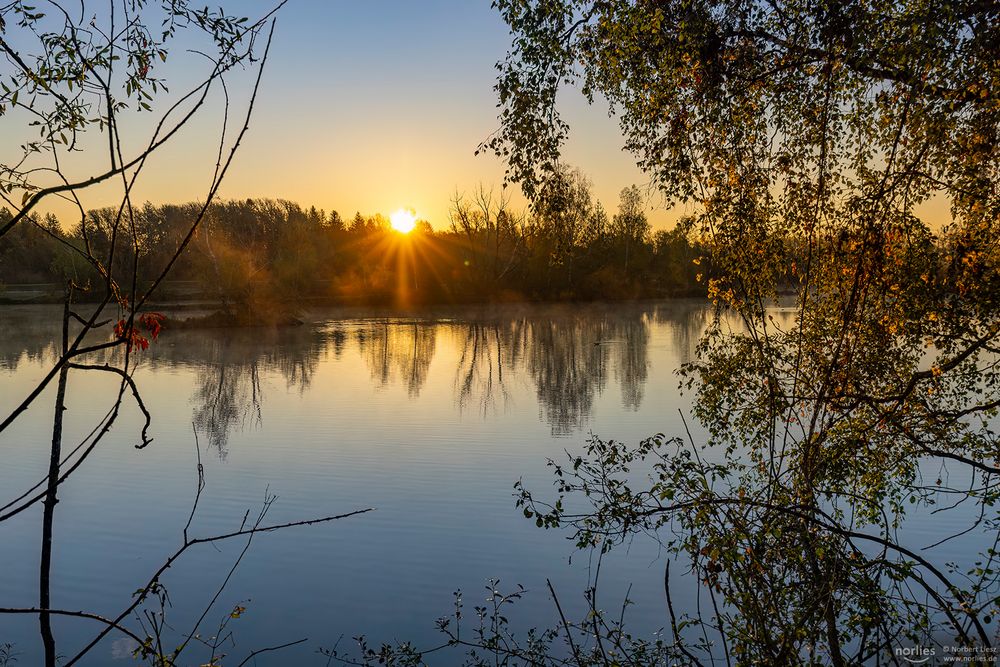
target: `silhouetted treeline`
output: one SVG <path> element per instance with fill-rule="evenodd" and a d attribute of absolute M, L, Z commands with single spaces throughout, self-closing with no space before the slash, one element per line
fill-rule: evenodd
<path fill-rule="evenodd" d="M 610 216 L 591 198 L 586 182 L 576 175 L 563 195 L 530 214 L 512 212 L 507 201 L 482 191 L 469 198 L 455 196 L 449 227 L 436 232 L 423 220 L 407 236 L 394 231 L 385 217 L 355 215 L 352 219 L 283 200 L 251 199 L 216 203 L 169 275 L 174 284 L 187 280 L 192 294 L 216 300 L 230 308 L 286 306 L 308 298 L 357 303 L 409 303 L 560 299 L 627 299 L 701 293 L 694 260 L 704 254 L 681 229 L 652 233 L 634 188 L 624 191 L 618 215 Z M 80 285 L 101 280 L 97 271 L 71 249 L 88 243 L 109 264 L 113 277 L 128 285 L 135 265 L 140 286 L 153 280 L 167 264 L 189 230 L 197 205 L 144 205 L 127 219 L 112 208 L 90 211 L 83 224 L 61 225 L 52 216 L 17 226 L 0 240 L 0 282 L 8 284 L 75 281 Z M 121 243 L 121 234 L 135 226 L 137 243 Z M 119 239 L 113 258 L 109 251 L 117 223 Z M 2 210 L 0 220 L 11 214 Z"/>

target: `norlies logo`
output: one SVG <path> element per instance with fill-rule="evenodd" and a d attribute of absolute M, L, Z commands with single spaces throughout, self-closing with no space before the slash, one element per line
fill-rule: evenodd
<path fill-rule="evenodd" d="M 896 656 L 912 664 L 922 664 L 927 662 L 932 658 L 936 656 L 936 649 L 933 647 L 925 647 L 916 646 L 912 647 L 895 647 L 894 652 Z"/>

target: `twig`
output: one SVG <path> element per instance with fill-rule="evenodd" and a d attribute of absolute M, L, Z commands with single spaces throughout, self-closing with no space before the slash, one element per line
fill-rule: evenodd
<path fill-rule="evenodd" d="M 192 506 L 190 514 L 183 530 L 183 539 L 186 544 L 189 541 L 188 532 L 196 512 L 201 494 L 205 486 L 204 470 L 200 454 L 200 446 L 196 427 L 192 421 L 192 428 L 194 436 L 197 460 L 197 470 L 198 478 L 195 497 Z"/>
<path fill-rule="evenodd" d="M 309 638 L 303 638 L 298 640 L 275 646 L 263 648 L 255 650 L 249 654 L 247 656 L 237 667 L 242 667 L 248 663 L 251 659 L 260 654 L 268 652 L 280 650 L 306 642 Z"/>
<path fill-rule="evenodd" d="M 32 607 L 28 608 L 12 608 L 0 607 L 0 614 L 46 614 L 58 616 L 75 617 L 97 621 L 112 629 L 117 630 L 140 644 L 144 644 L 144 640 L 127 628 L 114 621 L 93 613 L 81 611 L 77 611 L 58 609 Z"/>
<path fill-rule="evenodd" d="M 570 627 L 564 614 L 555 591 L 549 579 L 545 579 L 548 587 L 566 632 L 567 639 L 575 659 L 578 665 L 583 665 L 581 656 L 574 641 Z"/>
<path fill-rule="evenodd" d="M 131 375 L 123 369 L 108 364 L 100 365 L 88 364 L 70 363 L 66 366 L 72 369 L 108 372 L 119 375 L 130 388 L 139 409 L 142 413 L 145 421 L 141 433 L 141 440 L 140 444 L 135 445 L 136 449 L 143 449 L 153 441 L 148 436 L 148 430 L 151 424 L 152 418 L 142 399 L 138 389 Z"/>
<path fill-rule="evenodd" d="M 673 633 L 675 641 L 675 646 L 685 655 L 698 665 L 702 664 L 685 646 L 681 637 L 677 622 L 672 600 L 669 581 L 670 573 L 670 563 L 668 559 L 666 564 L 664 578 L 664 587 L 668 611 L 670 618 L 671 629 Z"/>

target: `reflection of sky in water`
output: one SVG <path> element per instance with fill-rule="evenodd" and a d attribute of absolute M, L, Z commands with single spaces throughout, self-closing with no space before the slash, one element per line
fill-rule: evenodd
<path fill-rule="evenodd" d="M 193 532 L 202 535 L 233 530 L 268 490 L 280 496 L 268 520 L 279 522 L 373 506 L 379 511 L 329 525 L 258 536 L 210 621 L 245 600 L 248 612 L 232 624 L 243 649 L 310 637 L 305 646 L 258 661 L 262 665 L 313 659 L 315 648 L 364 632 L 376 641 L 400 639 L 435 642 L 434 619 L 449 612 L 454 589 L 463 588 L 468 612 L 483 599 L 486 579 L 499 576 L 502 588 L 522 583 L 532 591 L 512 617 L 519 628 L 559 621 L 545 592 L 545 577 L 551 578 L 565 606 L 582 615 L 589 555 L 575 552 L 564 534 L 536 529 L 513 508 L 512 483 L 520 478 L 541 496 L 552 487 L 545 460 L 579 448 L 589 432 L 632 442 L 653 433 L 680 434 L 679 409 L 687 408 L 673 371 L 690 356 L 710 313 L 694 302 L 625 306 L 546 306 L 430 311 L 417 318 L 385 318 L 359 312 L 312 312 L 313 324 L 283 331 L 169 331 L 142 357 L 135 376 L 154 419 L 150 448 L 134 450 L 140 419 L 128 403 L 116 430 L 62 489 L 56 513 L 53 593 L 56 606 L 115 615 L 166 554 L 177 548 L 196 485 L 193 424 L 200 436 L 207 484 Z M 0 408 L 8 412 L 46 371 L 57 337 L 58 311 L 47 307 L 5 308 L 0 319 Z M 653 541 L 641 540 L 605 558 L 599 595 L 600 606 L 617 610 L 629 582 L 637 605 L 630 610 L 634 631 L 647 636 L 666 625 L 660 553 Z M 0 488 L 15 495 L 45 475 L 53 393 L 51 388 L 1 440 Z M 1 526 L 0 587 L 7 606 L 32 606 L 36 600 L 40 511 L 28 511 Z M 191 551 L 166 577 L 178 630 L 184 629 L 221 581 L 241 545 L 234 543 Z M 115 378 L 75 373 L 70 378 L 66 443 L 82 437 L 105 412 Z M 0 642 L 17 641 L 23 664 L 34 664 L 38 642 L 37 619 L 0 617 Z M 97 629 L 84 620 L 55 620 L 60 652 L 70 654 Z M 676 601 L 690 600 L 692 585 L 675 569 Z M 108 641 L 100 660 L 128 657 L 125 644 Z M 925 517 L 916 533 L 933 532 L 935 517 Z"/>

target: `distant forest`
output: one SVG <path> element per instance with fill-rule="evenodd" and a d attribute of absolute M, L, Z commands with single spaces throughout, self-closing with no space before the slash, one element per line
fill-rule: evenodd
<path fill-rule="evenodd" d="M 449 228 L 435 231 L 423 220 L 406 236 L 392 229 L 384 215 L 356 215 L 350 219 L 285 200 L 251 199 L 215 203 L 190 246 L 169 274 L 173 284 L 188 283 L 192 294 L 231 307 L 270 308 L 320 300 L 348 303 L 392 304 L 571 299 L 628 299 L 704 294 L 698 275 L 703 251 L 681 227 L 652 233 L 638 187 L 624 189 L 617 214 L 609 216 L 591 194 L 588 180 L 573 170 L 560 190 L 529 213 L 513 212 L 506 198 L 482 189 L 468 197 L 456 195 L 452 202 Z M 74 225 L 64 225 L 51 214 L 17 226 L 0 240 L 0 284 L 75 282 L 83 286 L 104 281 L 75 249 L 90 245 L 116 278 L 124 280 L 137 265 L 139 282 L 152 280 L 165 266 L 186 233 L 199 205 L 146 205 L 130 213 L 113 208 L 93 210 Z M 137 244 L 119 244 L 114 257 L 108 256 L 112 238 L 135 225 Z M 0 222 L 10 218 L 10 211 L 0 209 Z"/>

